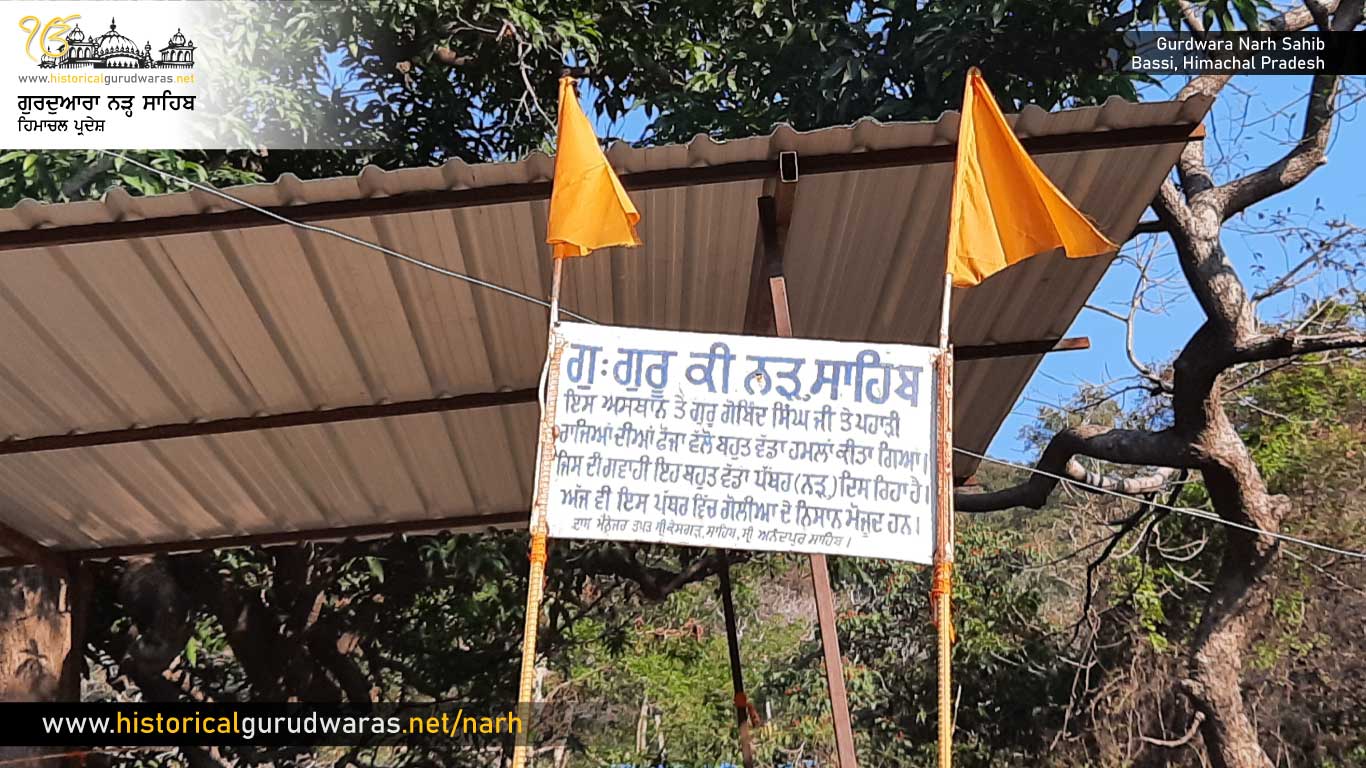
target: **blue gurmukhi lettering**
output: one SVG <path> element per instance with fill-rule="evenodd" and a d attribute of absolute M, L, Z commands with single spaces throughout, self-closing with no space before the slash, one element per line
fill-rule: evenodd
<path fill-rule="evenodd" d="M 673 351 L 630 348 L 618 348 L 617 352 L 619 358 L 612 368 L 613 380 L 628 391 L 634 392 L 645 386 L 657 395 L 661 395 L 668 382 L 668 374 L 669 362 L 677 353 Z"/>

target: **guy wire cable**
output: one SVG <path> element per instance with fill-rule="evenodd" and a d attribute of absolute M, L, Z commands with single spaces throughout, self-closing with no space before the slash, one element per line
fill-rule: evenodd
<path fill-rule="evenodd" d="M 1366 552 L 1343 549 L 1287 534 L 1268 531 L 1251 526 L 1227 520 L 1213 513 L 1193 508 L 1175 506 L 1149 500 L 1075 480 L 1071 478 L 1022 464 L 992 457 L 965 449 L 954 447 L 955 452 L 1002 466 L 1010 467 L 1049 477 L 1093 491 L 1157 508 L 1168 510 L 1231 527 L 1320 550 L 1356 559 L 1366 560 Z"/>
<path fill-rule="evenodd" d="M 517 290 L 445 268 L 328 227 L 299 222 L 241 199 L 215 187 L 188 179 L 116 152 L 97 148 L 101 153 L 190 187 L 200 190 L 293 227 L 338 238 L 433 272 L 548 308 L 551 303 Z M 1144 499 L 1086 483 L 1030 466 L 995 458 L 955 446 L 954 451 L 981 460 L 1049 477 L 1100 493 L 1168 510 L 1231 527 L 1355 559 L 1366 560 L 1366 553 L 1343 549 L 1282 533 L 1268 531 L 1224 519 L 1213 513 L 1186 507 L 1178 507 Z M 563 308 L 564 314 L 594 325 L 597 321 Z"/>
<path fill-rule="evenodd" d="M 215 187 L 188 179 L 119 153 L 101 149 L 96 149 L 101 153 L 193 188 L 200 190 L 293 227 L 338 238 L 445 276 L 457 279 L 544 307 L 550 308 L 549 302 L 514 289 L 478 278 L 468 274 L 454 271 L 329 227 L 315 225 L 297 221 L 239 198 Z M 562 312 L 578 320 L 593 324 L 599 324 L 595 320 L 562 308 Z"/>

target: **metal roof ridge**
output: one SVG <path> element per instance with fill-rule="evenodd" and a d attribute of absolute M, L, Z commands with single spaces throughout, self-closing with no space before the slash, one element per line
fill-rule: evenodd
<path fill-rule="evenodd" d="M 795 148 L 816 136 L 839 137 L 844 147 L 815 155 L 848 155 L 877 150 L 940 147 L 953 144 L 959 116 L 958 110 L 945 110 L 933 121 L 882 121 L 867 116 L 848 124 L 800 131 L 787 123 L 778 123 L 766 134 L 723 140 L 701 132 L 686 143 L 636 147 L 622 141 L 614 142 L 605 153 L 621 175 L 719 166 L 774 157 L 778 151 Z M 354 175 L 303 180 L 287 171 L 274 180 L 221 188 L 224 192 L 264 207 L 280 208 L 321 203 L 378 199 L 417 192 L 461 191 L 498 186 L 548 183 L 553 177 L 553 157 L 537 149 L 517 160 L 471 163 L 454 157 L 438 165 L 387 169 L 369 163 Z M 0 208 L 0 233 L 88 224 L 122 222 L 237 210 L 234 204 L 196 190 L 141 196 L 130 195 L 122 186 L 112 186 L 98 199 L 48 203 L 25 197 L 10 208 Z M 1142 126 L 1200 123 L 1214 99 L 1199 93 L 1184 100 L 1134 102 L 1113 94 L 1103 104 L 1049 111 L 1032 104 L 1006 117 L 1014 126 L 1026 124 L 1021 138 L 1038 138 L 1075 133 L 1099 133 L 1125 127 L 1117 112 L 1134 110 L 1150 113 L 1137 122 Z M 1079 131 L 1062 128 L 1084 115 L 1095 115 L 1088 129 Z M 749 144 L 759 145 L 759 152 L 742 153 Z M 1056 123 L 1062 130 L 1050 131 L 1042 123 Z M 712 156 L 727 149 L 726 157 Z M 649 162 L 659 156 L 663 164 Z"/>

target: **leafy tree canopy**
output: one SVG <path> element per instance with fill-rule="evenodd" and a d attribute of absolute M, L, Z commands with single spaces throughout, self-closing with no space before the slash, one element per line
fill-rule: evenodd
<path fill-rule="evenodd" d="M 248 112 L 234 117 L 244 124 L 269 125 L 310 143 L 346 147 L 330 151 L 137 153 L 158 167 L 218 185 L 273 179 L 285 171 L 306 178 L 356 173 L 366 162 L 393 168 L 460 158 L 472 162 L 511 158 L 544 146 L 553 128 L 557 81 L 567 63 L 585 68 L 585 93 L 602 119 L 616 122 L 635 109 L 646 115 L 645 143 L 683 142 L 698 133 L 732 137 L 764 133 L 783 121 L 803 130 L 849 123 L 867 115 L 882 120 L 928 120 L 957 105 L 966 68 L 980 65 L 1007 107 L 1033 102 L 1046 108 L 1098 102 L 1113 94 L 1134 98 L 1136 77 L 1111 65 L 1137 15 L 1125 0 L 1058 3 L 1048 0 L 874 0 L 770 0 L 669 2 L 608 0 L 423 0 L 298 3 L 269 0 L 237 6 L 242 17 L 226 27 L 226 46 L 253 66 L 233 83 L 246 97 Z M 96 197 L 114 183 L 145 195 L 169 190 L 164 179 L 93 152 L 0 152 L 0 206 L 26 198 L 54 201 Z"/>

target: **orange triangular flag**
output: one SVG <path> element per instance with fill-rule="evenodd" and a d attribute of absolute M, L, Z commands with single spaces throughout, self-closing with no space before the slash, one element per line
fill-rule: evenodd
<path fill-rule="evenodd" d="M 1061 248 L 1070 259 L 1112 253 L 1119 249 L 1068 201 L 1031 159 L 1006 122 L 978 69 L 970 68 L 964 93 L 951 207 L 948 246 L 948 266 L 955 286 L 972 286 L 1004 268 L 1035 255 Z"/>
<path fill-rule="evenodd" d="M 560 94 L 554 180 L 550 206 L 547 242 L 552 244 L 555 258 L 585 256 L 595 249 L 616 246 L 637 246 L 641 244 L 635 228 L 640 216 L 602 152 L 590 122 L 580 107 L 572 78 L 565 77 L 560 79 Z"/>

